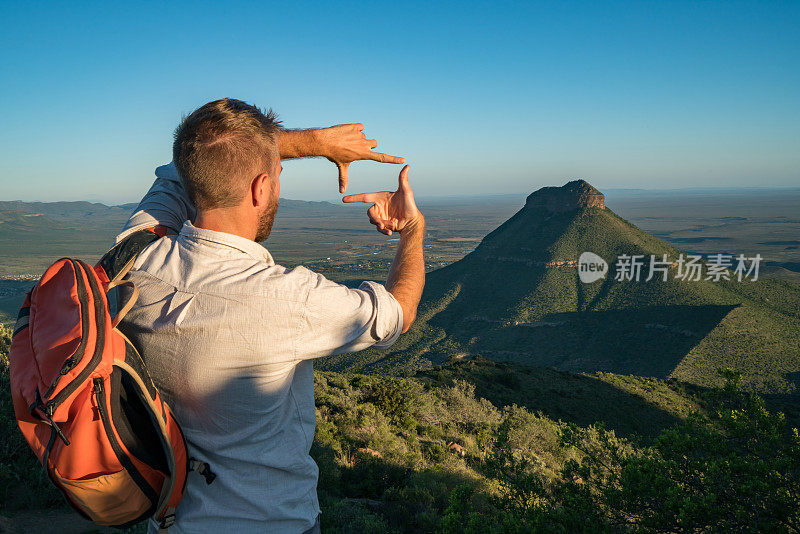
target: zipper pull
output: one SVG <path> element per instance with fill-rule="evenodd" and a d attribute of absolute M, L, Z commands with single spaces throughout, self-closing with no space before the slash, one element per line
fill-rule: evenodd
<path fill-rule="evenodd" d="M 47 423 L 51 426 L 66 445 L 70 445 L 70 441 L 66 437 L 57 424 L 53 421 L 52 417 L 54 410 L 54 406 L 52 403 L 48 403 L 44 408 L 45 419 Z"/>
<path fill-rule="evenodd" d="M 96 386 L 94 393 L 91 397 L 92 421 L 96 421 L 100 420 L 100 410 L 97 390 Z"/>
<path fill-rule="evenodd" d="M 50 413 L 46 414 L 46 419 L 48 423 L 67 446 L 70 445 L 70 442 L 58 426 L 53 420 Z"/>
<path fill-rule="evenodd" d="M 104 381 L 102 377 L 97 377 L 93 379 L 94 386 L 93 407 L 94 416 L 93 420 L 100 420 L 102 417 L 101 404 L 105 403 L 104 385 Z"/>

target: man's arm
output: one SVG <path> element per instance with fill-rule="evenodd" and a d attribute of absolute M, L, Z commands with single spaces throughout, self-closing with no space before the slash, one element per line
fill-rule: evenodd
<path fill-rule="evenodd" d="M 359 124 L 338 125 L 326 128 L 303 130 L 280 130 L 277 140 L 281 159 L 290 159 L 308 157 L 325 157 L 336 165 L 339 171 L 339 193 L 345 192 L 348 184 L 348 169 L 351 162 L 359 160 L 371 160 L 383 163 L 401 164 L 405 162 L 404 158 L 372 151 L 377 145 L 377 140 L 368 140 L 363 132 L 364 124 Z"/>
<path fill-rule="evenodd" d="M 420 218 L 400 231 L 400 243 L 388 275 L 386 286 L 388 290 L 400 304 L 403 310 L 403 333 L 408 330 L 416 317 L 417 308 L 420 301 L 425 281 L 425 273 L 423 249 L 423 242 L 425 222 L 420 213 Z"/>
<path fill-rule="evenodd" d="M 346 196 L 342 200 L 347 203 L 352 202 L 370 202 L 374 203 L 368 210 L 369 221 L 377 227 L 378 231 L 388 236 L 397 231 L 401 237 L 399 246 L 387 280 L 387 289 L 399 303 L 403 311 L 403 332 L 407 331 L 415 318 L 418 306 L 424 286 L 425 275 L 423 247 L 425 220 L 415 203 L 408 177 L 409 166 L 407 164 L 400 173 L 398 190 L 394 192 L 387 191 Z"/>
<path fill-rule="evenodd" d="M 128 237 L 141 230 L 158 226 L 162 226 L 168 228 L 175 233 L 179 232 L 185 220 L 191 220 L 195 218 L 196 211 L 180 180 L 173 164 L 159 166 L 155 171 L 156 179 L 127 222 L 122 231 L 116 238 L 114 242 L 118 244 Z"/>

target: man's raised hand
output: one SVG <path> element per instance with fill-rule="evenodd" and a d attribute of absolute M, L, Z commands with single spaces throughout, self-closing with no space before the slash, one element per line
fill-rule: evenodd
<path fill-rule="evenodd" d="M 377 145 L 377 140 L 368 140 L 363 132 L 364 124 L 343 124 L 317 130 L 320 140 L 327 149 L 326 157 L 337 166 L 339 173 L 339 192 L 342 193 L 346 191 L 348 183 L 348 169 L 351 162 L 359 160 L 371 160 L 383 163 L 401 164 L 405 162 L 404 158 L 372 151 Z"/>
<path fill-rule="evenodd" d="M 342 198 L 343 202 L 347 203 L 358 202 L 373 203 L 367 212 L 371 224 L 375 225 L 378 231 L 386 235 L 391 235 L 393 231 L 400 233 L 422 221 L 423 217 L 416 205 L 408 177 L 409 166 L 405 165 L 398 176 L 399 187 L 395 192 L 386 191 L 349 195 Z"/>

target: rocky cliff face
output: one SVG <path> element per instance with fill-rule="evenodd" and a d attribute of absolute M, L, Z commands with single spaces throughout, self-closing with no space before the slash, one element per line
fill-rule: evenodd
<path fill-rule="evenodd" d="M 589 207 L 605 208 L 604 195 L 586 181 L 578 179 L 570 182 L 560 187 L 545 187 L 538 190 L 527 197 L 526 208 L 543 209 L 555 213 L 561 213 Z"/>

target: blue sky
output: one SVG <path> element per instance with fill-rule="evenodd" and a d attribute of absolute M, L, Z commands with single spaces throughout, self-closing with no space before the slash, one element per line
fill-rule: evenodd
<path fill-rule="evenodd" d="M 0 181 L 3 199 L 137 201 L 150 184 L 154 167 L 171 159 L 171 133 L 182 115 L 210 100 L 229 95 L 275 109 L 288 127 L 314 127 L 346 122 L 365 122 L 368 136 L 379 138 L 379 150 L 406 157 L 412 165 L 411 180 L 419 195 L 523 193 L 580 176 L 601 189 L 800 185 L 800 2 L 594 2 L 304 3 L 296 2 L 154 3 L 0 2 L 0 125 Z M 285 163 L 281 196 L 304 199 L 338 199 L 335 169 L 324 159 Z M 364 162 L 352 165 L 349 192 L 394 188 L 399 168 Z"/>

